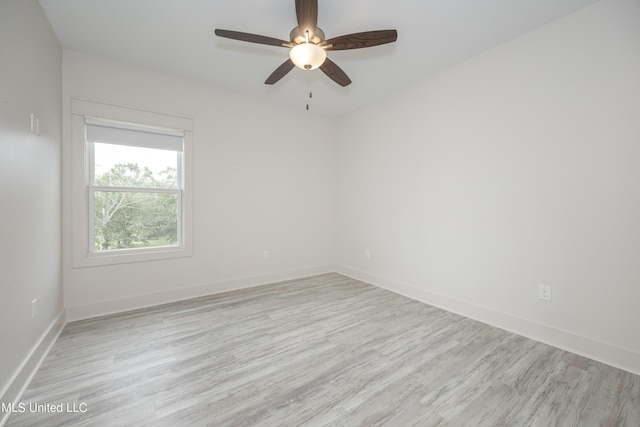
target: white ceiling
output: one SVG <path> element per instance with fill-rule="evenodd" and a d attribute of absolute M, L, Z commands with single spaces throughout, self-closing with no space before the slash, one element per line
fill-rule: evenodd
<path fill-rule="evenodd" d="M 214 28 L 242 31 L 288 40 L 289 33 L 296 25 L 295 4 L 292 0 L 39 0 L 63 48 L 138 66 L 303 109 L 306 103 L 308 72 L 296 68 L 273 87 L 262 83 L 289 55 L 285 48 L 248 43 L 216 37 L 213 33 Z M 429 75 L 598 1 L 596 0 L 319 0 L 318 25 L 329 38 L 350 33 L 380 29 L 398 29 L 398 41 L 393 44 L 358 50 L 328 52 L 329 56 L 349 75 L 353 83 L 345 88 L 338 86 L 317 70 L 311 72 L 313 95 L 310 106 L 315 112 L 337 116 L 361 107 Z"/>

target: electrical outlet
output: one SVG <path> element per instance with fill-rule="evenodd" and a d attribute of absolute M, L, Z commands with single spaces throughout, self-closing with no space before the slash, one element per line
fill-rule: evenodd
<path fill-rule="evenodd" d="M 263 252 L 263 259 L 265 260 L 269 260 L 270 258 L 270 251 L 267 250 Z"/>
<path fill-rule="evenodd" d="M 549 301 L 553 300 L 552 299 L 552 291 L 550 286 L 544 285 L 539 285 L 538 290 L 538 298 L 542 300 Z"/>
<path fill-rule="evenodd" d="M 369 249 L 365 249 L 364 255 L 366 259 L 370 259 L 370 251 Z"/>
<path fill-rule="evenodd" d="M 37 315 L 37 298 L 36 298 L 32 300 L 31 305 L 31 311 L 32 319 L 34 319 Z"/>

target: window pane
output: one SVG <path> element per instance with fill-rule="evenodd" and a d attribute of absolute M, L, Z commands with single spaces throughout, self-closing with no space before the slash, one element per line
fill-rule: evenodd
<path fill-rule="evenodd" d="M 94 163 L 94 184 L 100 186 L 141 187 L 148 188 L 178 188 L 177 172 L 178 158 L 178 152 L 167 150 L 102 143 L 94 143 L 95 158 Z"/>
<path fill-rule="evenodd" d="M 124 192 L 112 191 L 94 191 L 94 237 L 95 251 L 148 247 L 171 246 L 177 245 L 178 233 L 177 193 Z"/>

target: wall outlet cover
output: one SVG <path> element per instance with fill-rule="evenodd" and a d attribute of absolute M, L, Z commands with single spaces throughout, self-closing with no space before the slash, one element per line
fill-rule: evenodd
<path fill-rule="evenodd" d="M 552 294 L 551 287 L 546 285 L 539 285 L 538 290 L 538 298 L 545 301 L 551 301 L 551 296 Z"/>

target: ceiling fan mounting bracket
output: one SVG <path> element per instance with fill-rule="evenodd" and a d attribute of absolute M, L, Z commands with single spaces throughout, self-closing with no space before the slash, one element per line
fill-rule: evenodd
<path fill-rule="evenodd" d="M 302 33 L 299 27 L 295 27 L 295 28 L 291 30 L 289 38 L 293 44 L 297 44 L 306 43 L 306 34 Z M 310 36 L 309 42 L 317 45 L 321 43 L 325 38 L 325 34 L 320 28 L 316 28 L 314 34 Z"/>

